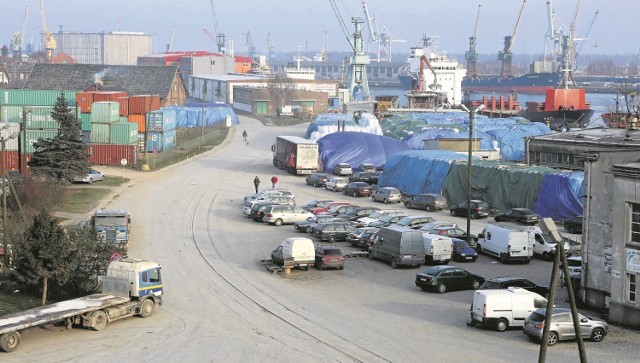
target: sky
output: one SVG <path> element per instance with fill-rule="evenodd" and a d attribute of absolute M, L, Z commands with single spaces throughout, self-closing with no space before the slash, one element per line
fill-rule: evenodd
<path fill-rule="evenodd" d="M 140 32 L 153 35 L 155 52 L 163 52 L 170 41 L 173 29 L 173 50 L 217 50 L 216 46 L 204 32 L 203 27 L 215 34 L 211 0 L 43 0 L 47 27 L 53 32 L 62 31 L 95 32 L 127 31 Z M 392 44 L 393 51 L 406 54 L 411 46 L 417 45 L 423 35 L 440 36 L 439 49 L 454 54 L 464 54 L 474 29 L 479 4 L 481 6 L 477 34 L 477 51 L 481 54 L 496 53 L 503 48 L 504 37 L 513 33 L 523 0 L 365 0 L 370 16 L 374 17 L 381 32 L 385 26 L 391 38 L 407 40 Z M 219 31 L 225 34 L 228 42 L 232 41 L 236 54 L 246 54 L 245 34 L 249 33 L 257 52 L 266 54 L 269 34 L 276 52 L 320 51 L 324 46 L 326 32 L 328 51 L 348 51 L 350 48 L 329 0 L 218 0 L 213 2 Z M 638 53 L 640 46 L 637 16 L 640 12 L 640 0 L 582 0 L 578 17 L 576 34 L 581 37 L 585 35 L 596 11 L 600 11 L 582 47 L 581 54 L 629 55 Z M 526 0 L 512 49 L 514 54 L 543 54 L 548 26 L 547 11 L 547 0 Z M 25 5 L 29 6 L 25 42 L 32 41 L 36 49 L 40 49 L 39 33 L 42 29 L 39 0 L 0 0 L 0 43 L 9 46 L 12 35 L 22 29 Z M 365 17 L 361 0 L 334 0 L 349 33 L 353 32 L 352 17 Z M 557 19 L 568 27 L 572 21 L 578 0 L 552 0 Z M 369 33 L 365 29 L 365 40 Z"/>

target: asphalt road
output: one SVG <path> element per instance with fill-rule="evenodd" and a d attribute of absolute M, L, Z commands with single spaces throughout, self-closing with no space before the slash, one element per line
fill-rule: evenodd
<path fill-rule="evenodd" d="M 114 322 L 101 332 L 80 329 L 66 330 L 57 327 L 31 330 L 23 333 L 21 345 L 16 352 L 0 355 L 3 362 L 131 361 L 150 362 L 247 362 L 257 361 L 304 362 L 530 362 L 538 360 L 539 344 L 529 341 L 518 328 L 502 332 L 466 326 L 473 290 L 441 294 L 424 292 L 414 285 L 415 274 L 425 268 L 403 268 L 395 270 L 385 263 L 361 258 L 348 258 L 345 270 L 294 270 L 290 277 L 269 273 L 260 263 L 284 238 L 299 235 L 290 225 L 276 227 L 250 221 L 241 211 L 242 196 L 253 192 L 253 178 L 258 175 L 266 188 L 271 175 L 277 175 L 280 181 L 278 186 L 292 190 L 299 205 L 316 198 L 334 197 L 365 205 L 373 203 L 369 198 L 356 199 L 305 185 L 304 178 L 288 175 L 272 166 L 270 147 L 277 135 L 304 135 L 305 125 L 290 127 L 264 126 L 255 120 L 241 116 L 241 124 L 226 144 L 206 154 L 165 170 L 140 175 L 104 206 L 131 210 L 133 217 L 129 256 L 153 260 L 162 263 L 166 292 L 164 305 L 150 319 L 132 318 Z M 640 353 L 640 334 L 618 327 L 613 327 L 602 343 L 585 342 L 590 362 L 636 362 Z M 503 265 L 490 257 L 482 256 L 474 263 L 464 263 L 462 267 L 486 277 L 505 275 L 523 276 L 548 285 L 552 263 L 536 260 L 526 265 Z M 548 350 L 548 362 L 579 361 L 576 342 L 562 342 Z M 445 211 L 429 213 L 442 220 L 455 220 L 465 229 L 465 219 L 452 217 Z M 472 221 L 472 233 L 479 233 L 487 220 Z M 337 242 L 344 252 L 353 250 L 346 242 Z M 244 129 L 249 133 L 249 143 L 243 143 L 241 134 Z M 424 212 L 407 210 L 410 215 Z"/>

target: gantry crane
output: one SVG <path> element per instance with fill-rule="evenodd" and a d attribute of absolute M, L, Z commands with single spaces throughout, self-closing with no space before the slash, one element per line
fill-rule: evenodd
<path fill-rule="evenodd" d="M 213 24 L 214 28 L 215 36 L 214 40 L 217 45 L 218 51 L 221 55 L 226 53 L 226 38 L 225 34 L 220 32 L 217 21 L 217 17 L 216 15 L 214 1 L 210 0 L 212 16 Z M 207 35 L 210 35 L 207 30 Z"/>
<path fill-rule="evenodd" d="M 498 57 L 502 62 L 501 70 L 500 74 L 501 78 L 508 78 L 513 76 L 512 71 L 512 61 L 513 55 L 511 50 L 514 42 L 515 42 L 515 37 L 524 8 L 524 6 L 527 0 L 523 0 L 523 1 L 512 35 L 504 37 L 504 49 L 498 53 Z"/>
<path fill-rule="evenodd" d="M 361 0 L 369 31 L 369 39 L 377 44 L 376 61 L 392 61 L 392 48 L 391 44 L 395 42 L 407 42 L 407 39 L 394 39 L 389 33 L 388 29 L 384 26 L 382 27 L 382 31 L 379 30 L 377 19 L 369 12 L 368 7 L 365 1 Z"/>
<path fill-rule="evenodd" d="M 354 34 L 350 35 L 334 0 L 329 0 L 342 30 L 354 53 L 348 59 L 348 64 L 350 68 L 348 86 L 350 98 L 354 100 L 369 100 L 370 96 L 367 74 L 366 65 L 370 64 L 369 55 L 364 50 L 364 42 L 362 36 L 362 26 L 364 19 L 357 17 L 352 17 L 352 22 L 355 28 Z"/>
<path fill-rule="evenodd" d="M 477 63 L 478 59 L 477 44 L 477 33 L 480 15 L 480 10 L 483 5 L 478 5 L 477 13 L 473 33 L 469 40 L 469 50 L 465 54 L 465 58 L 467 61 L 467 70 L 466 77 L 471 78 L 477 79 L 478 77 Z"/>
<path fill-rule="evenodd" d="M 40 0 L 40 11 L 42 26 L 42 40 L 45 51 L 46 60 L 49 61 L 53 56 L 53 51 L 57 48 L 57 44 L 56 40 L 51 32 L 48 28 L 46 22 L 44 7 L 43 0 Z"/>
<path fill-rule="evenodd" d="M 252 58 L 255 54 L 256 50 L 250 33 L 248 30 L 245 34 L 245 55 L 246 55 Z"/>
<path fill-rule="evenodd" d="M 24 41 L 24 37 L 26 30 L 27 23 L 28 17 L 29 6 L 25 4 L 25 7 L 22 25 L 21 31 L 14 33 L 11 41 L 11 45 L 13 56 L 15 61 L 21 61 L 22 52 L 22 48 Z"/>
<path fill-rule="evenodd" d="M 267 38 L 268 56 L 269 60 L 271 60 L 275 58 L 275 47 L 271 37 L 271 33 L 269 33 L 267 34 Z"/>

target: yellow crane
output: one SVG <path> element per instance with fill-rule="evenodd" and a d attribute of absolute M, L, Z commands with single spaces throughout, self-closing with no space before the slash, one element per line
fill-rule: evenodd
<path fill-rule="evenodd" d="M 43 46 L 45 50 L 45 55 L 48 62 L 53 56 L 54 51 L 57 47 L 57 43 L 52 33 L 47 26 L 46 21 L 43 0 L 40 0 L 40 11 L 42 26 L 42 38 Z"/>

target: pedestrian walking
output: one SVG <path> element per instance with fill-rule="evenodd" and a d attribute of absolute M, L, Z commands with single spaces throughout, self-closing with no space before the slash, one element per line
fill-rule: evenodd
<path fill-rule="evenodd" d="M 275 189 L 278 181 L 278 178 L 274 175 L 271 179 L 272 184 L 272 188 Z"/>
<path fill-rule="evenodd" d="M 242 135 L 245 142 L 247 141 L 247 137 L 248 135 L 246 131 L 247 130 L 244 130 Z"/>
<path fill-rule="evenodd" d="M 259 188 L 260 180 L 258 176 L 255 176 L 253 183 L 254 183 L 256 195 L 258 192 Z"/>

